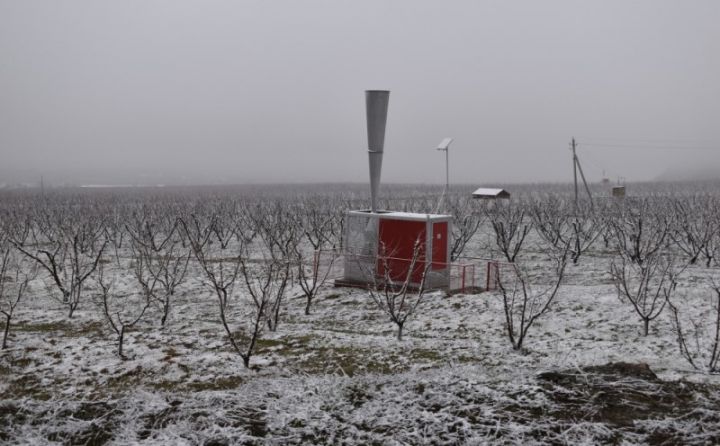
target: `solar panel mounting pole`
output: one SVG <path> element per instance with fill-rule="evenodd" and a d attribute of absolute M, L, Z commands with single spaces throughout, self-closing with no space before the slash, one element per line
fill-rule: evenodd
<path fill-rule="evenodd" d="M 446 182 L 441 201 L 449 191 L 449 146 L 454 139 L 450 137 L 448 137 L 443 139 L 440 143 L 437 148 L 438 151 L 445 151 L 446 155 Z M 440 203 L 438 203 L 438 208 L 439 210 Z"/>

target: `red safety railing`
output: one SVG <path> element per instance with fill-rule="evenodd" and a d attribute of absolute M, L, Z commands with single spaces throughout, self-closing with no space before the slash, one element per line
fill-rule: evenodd
<path fill-rule="evenodd" d="M 446 285 L 440 288 L 444 288 L 450 293 L 477 293 L 483 291 L 497 291 L 501 275 L 508 280 L 513 280 L 514 264 L 494 259 L 465 257 L 450 263 L 443 263 L 433 262 L 432 274 L 448 274 Z M 365 276 L 373 276 L 365 279 L 368 283 L 382 278 L 383 267 L 378 269 L 378 265 L 411 265 L 412 259 L 401 258 L 389 256 L 371 256 L 359 254 L 349 255 L 338 250 L 317 250 L 313 258 L 313 265 L 314 271 L 332 268 L 328 275 L 328 279 L 336 280 L 339 285 L 343 283 L 346 262 L 355 262 L 352 266 L 366 268 Z M 446 268 L 437 268 L 439 264 Z M 401 277 L 400 273 L 392 276 Z"/>

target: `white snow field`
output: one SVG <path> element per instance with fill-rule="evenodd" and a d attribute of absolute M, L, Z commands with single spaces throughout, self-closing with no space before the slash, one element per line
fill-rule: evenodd
<path fill-rule="evenodd" d="M 649 336 L 642 335 L 642 322 L 627 303 L 620 300 L 609 274 L 610 251 L 599 245 L 568 266 L 565 281 L 549 311 L 532 326 L 522 351 L 513 350 L 507 337 L 501 296 L 498 291 L 468 294 L 429 293 L 405 325 L 403 341 L 396 340 L 394 323 L 376 307 L 365 290 L 323 286 L 309 316 L 304 314 L 305 302 L 296 283 L 290 283 L 276 332 L 263 331 L 248 370 L 230 345 L 219 319 L 217 297 L 207 288 L 197 262 L 191 262 L 187 281 L 177 290 L 167 324 L 161 328 L 158 308 L 150 307 L 148 315 L 126 333 L 124 360 L 116 354 L 116 337 L 99 312 L 92 285 L 72 318 L 67 317 L 66 307 L 50 296 L 52 290 L 47 277 L 40 273 L 14 315 L 6 350 L 0 351 L 0 444 L 146 444 L 150 445 L 323 444 L 363 445 L 552 444 L 720 444 L 720 376 L 693 369 L 680 353 L 669 310 L 651 323 Z M 675 291 L 685 318 L 708 320 L 711 277 L 720 277 L 717 268 L 698 263 L 683 271 Z M 520 262 L 533 271 L 533 284 L 541 286 L 549 267 L 534 237 Z M 132 261 L 126 253 L 106 261 L 105 268 L 122 276 L 117 293 L 136 293 L 130 274 Z M 498 258 L 490 228 L 486 223 L 471 242 L 465 254 Z M 232 297 L 238 303 L 248 298 L 238 286 Z M 241 307 L 232 305 L 230 321 L 237 321 Z"/>

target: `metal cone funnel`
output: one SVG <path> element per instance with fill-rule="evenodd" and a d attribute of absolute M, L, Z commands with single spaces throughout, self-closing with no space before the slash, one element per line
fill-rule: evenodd
<path fill-rule="evenodd" d="M 371 193 L 371 212 L 377 212 L 377 198 L 379 190 L 385 134 L 389 96 L 390 92 L 386 90 L 366 90 L 366 107 L 367 123 L 369 166 Z"/>

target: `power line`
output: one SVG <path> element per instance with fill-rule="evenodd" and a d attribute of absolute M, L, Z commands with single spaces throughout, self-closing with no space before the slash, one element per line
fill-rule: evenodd
<path fill-rule="evenodd" d="M 653 138 L 630 138 L 608 137 L 586 136 L 583 138 L 579 138 L 579 140 L 588 141 L 595 141 L 599 143 L 623 143 L 662 144 L 681 144 L 704 145 L 717 145 L 719 141 L 708 139 L 671 139 L 667 138 L 663 139 Z"/>
<path fill-rule="evenodd" d="M 583 160 L 586 161 L 597 169 L 614 177 L 623 177 L 626 176 L 617 171 L 613 169 L 609 169 L 605 163 L 600 161 L 593 156 L 591 156 L 587 153 L 583 153 Z"/>
<path fill-rule="evenodd" d="M 712 146 L 689 146 L 651 145 L 625 144 L 614 144 L 583 142 L 580 146 L 587 147 L 619 148 L 627 149 L 658 150 L 713 150 L 720 151 L 720 145 Z"/>

